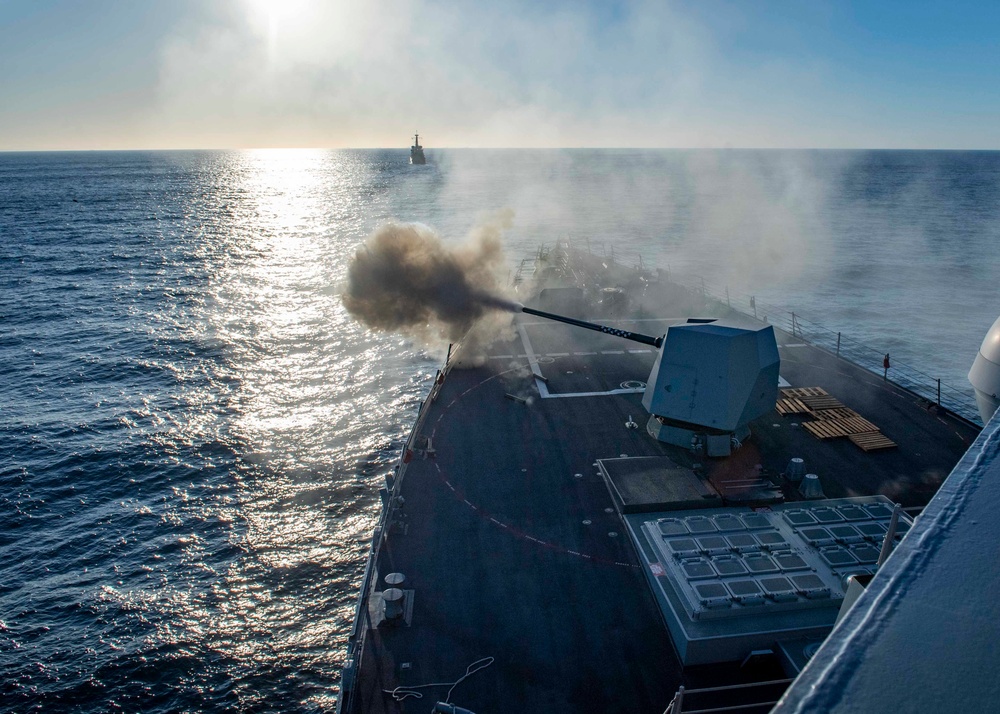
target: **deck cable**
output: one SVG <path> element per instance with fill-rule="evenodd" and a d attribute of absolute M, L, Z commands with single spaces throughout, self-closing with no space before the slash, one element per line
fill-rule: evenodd
<path fill-rule="evenodd" d="M 452 692 L 461 682 L 473 674 L 491 665 L 496 660 L 491 655 L 475 661 L 468 666 L 465 673 L 456 682 L 433 683 L 409 686 L 399 686 L 391 690 L 382 689 L 383 693 L 390 694 L 396 701 L 401 702 L 410 697 L 417 699 L 423 698 L 423 694 L 417 690 L 426 688 L 450 686 L 443 703 L 450 703 Z"/>

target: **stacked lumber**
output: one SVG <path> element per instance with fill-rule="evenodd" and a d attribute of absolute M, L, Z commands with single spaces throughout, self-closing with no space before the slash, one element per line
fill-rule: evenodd
<path fill-rule="evenodd" d="M 861 417 L 858 413 L 852 409 L 845 407 L 826 409 L 810 412 L 814 418 L 821 420 L 844 419 L 856 417 Z"/>
<path fill-rule="evenodd" d="M 810 408 L 797 398 L 787 398 L 785 399 L 779 399 L 776 404 L 776 408 L 780 415 L 795 414 L 809 414 Z"/>
<path fill-rule="evenodd" d="M 849 418 L 816 420 L 811 422 L 803 422 L 802 426 L 819 439 L 834 438 L 864 433 L 878 432 L 878 427 L 862 417 L 858 416 Z"/>
<path fill-rule="evenodd" d="M 867 452 L 884 449 L 894 448 L 898 445 L 886 437 L 878 431 L 865 433 L 855 434 L 848 435 L 848 438 L 858 447 Z"/>
<path fill-rule="evenodd" d="M 837 399 L 820 387 L 806 387 L 781 389 L 781 397 L 776 404 L 776 408 L 780 415 L 799 414 L 810 417 L 814 420 L 802 422 L 802 426 L 817 438 L 822 440 L 845 437 L 866 452 L 897 447 L 896 443 L 882 435 L 877 425 L 867 420 L 854 410 L 847 407 Z"/>

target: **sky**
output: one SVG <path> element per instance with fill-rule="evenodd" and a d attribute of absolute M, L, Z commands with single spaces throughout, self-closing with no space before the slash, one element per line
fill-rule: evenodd
<path fill-rule="evenodd" d="M 0 150 L 57 150 L 298 147 L 341 148 L 406 147 L 416 129 L 427 147 L 854 148 L 1000 149 L 1000 2 L 744 0 L 635 1 L 395 0 L 0 0 Z"/>

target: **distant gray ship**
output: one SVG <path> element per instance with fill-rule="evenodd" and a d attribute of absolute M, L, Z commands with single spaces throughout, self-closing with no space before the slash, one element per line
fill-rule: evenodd
<path fill-rule="evenodd" d="M 852 604 L 982 429 L 934 401 L 839 356 L 806 340 L 793 322 L 788 332 L 672 281 L 668 275 L 561 245 L 538 252 L 530 277 L 518 285 L 530 307 L 517 316 L 514 339 L 495 343 L 484 360 L 456 347 L 439 374 L 382 493 L 384 508 L 375 534 L 348 645 L 339 712 L 597 712 L 768 711 Z M 612 311 L 603 300 L 609 287 L 617 292 Z M 415 136 L 412 163 L 424 162 Z M 581 319 L 595 313 L 608 327 Z"/>
<path fill-rule="evenodd" d="M 414 165 L 422 165 L 426 164 L 426 159 L 422 147 L 419 142 L 419 134 L 415 132 L 414 142 L 410 150 L 410 163 Z"/>

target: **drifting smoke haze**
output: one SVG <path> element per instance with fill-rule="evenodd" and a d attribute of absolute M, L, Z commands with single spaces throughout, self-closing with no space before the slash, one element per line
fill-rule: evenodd
<path fill-rule="evenodd" d="M 831 211 L 843 201 L 843 186 L 851 166 L 851 158 L 812 152 L 714 151 L 594 151 L 555 150 L 530 152 L 435 152 L 434 160 L 440 162 L 448 182 L 436 197 L 439 213 L 459 219 L 468 204 L 489 208 L 508 206 L 518 214 L 517 228 L 506 239 L 512 255 L 530 254 L 540 241 L 538 236 L 568 237 L 582 248 L 589 244 L 593 252 L 612 254 L 630 265 L 638 254 L 651 261 L 662 255 L 657 266 L 701 276 L 735 291 L 758 292 L 765 286 L 789 285 L 803 279 L 822 284 L 829 264 Z M 500 161 L 519 174 L 515 183 L 495 168 Z M 446 230 L 460 230 L 458 220 Z"/>
<path fill-rule="evenodd" d="M 347 286 L 342 298 L 346 309 L 359 321 L 376 330 L 397 332 L 428 341 L 439 338 L 454 342 L 463 338 L 478 321 L 495 311 L 514 312 L 521 306 L 504 296 L 501 282 L 507 268 L 501 239 L 503 229 L 509 227 L 512 214 L 506 212 L 479 226 L 466 244 L 455 247 L 446 246 L 430 228 L 416 223 L 389 223 L 378 229 L 357 252 L 348 269 Z"/>

